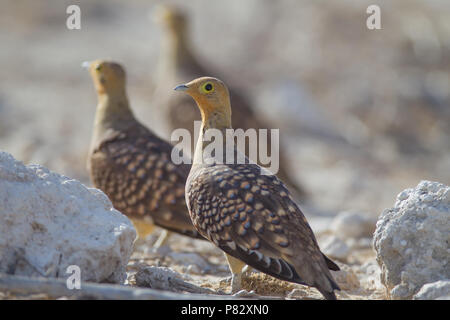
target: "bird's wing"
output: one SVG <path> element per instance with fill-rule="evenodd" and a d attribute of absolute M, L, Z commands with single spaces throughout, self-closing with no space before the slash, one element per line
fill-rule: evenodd
<path fill-rule="evenodd" d="M 275 175 L 262 175 L 259 166 L 253 164 L 231 165 L 220 165 L 216 165 L 202 168 L 189 179 L 187 190 L 188 204 L 194 224 L 203 235 L 227 253 L 243 261 L 254 268 L 284 280 L 305 284 L 312 284 L 311 276 L 309 270 L 311 263 L 321 265 L 325 263 L 313 233 L 304 216 L 281 181 Z M 303 262 L 308 267 L 299 266 L 299 260 Z"/>
<path fill-rule="evenodd" d="M 116 208 L 128 216 L 135 217 L 147 215 L 151 216 L 155 224 L 164 228 L 196 238 L 200 237 L 191 222 L 185 202 L 184 187 L 189 170 L 188 165 L 175 165 L 171 160 L 172 146 L 149 132 L 143 127 L 138 125 L 131 130 L 118 132 L 111 131 L 105 136 L 92 152 L 91 159 L 91 176 L 95 186 L 103 190 L 111 200 Z"/>

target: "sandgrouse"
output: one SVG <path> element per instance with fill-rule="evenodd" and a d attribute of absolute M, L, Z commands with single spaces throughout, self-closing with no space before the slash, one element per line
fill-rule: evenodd
<path fill-rule="evenodd" d="M 145 234 L 149 225 L 145 223 L 148 218 L 156 225 L 169 230 L 196 238 L 202 238 L 194 228 L 190 219 L 185 202 L 184 193 L 185 182 L 189 172 L 189 165 L 175 165 L 171 160 L 172 145 L 161 139 L 137 120 L 129 106 L 125 87 L 126 75 L 122 66 L 113 62 L 98 60 L 84 64 L 89 68 L 98 96 L 98 102 L 90 151 L 88 161 L 88 167 L 93 184 L 106 193 L 111 200 L 115 208 L 131 218 L 140 232 Z M 161 245 L 165 239 L 164 232 L 155 246 Z"/>
<path fill-rule="evenodd" d="M 238 162 L 228 163 L 226 156 L 230 153 L 239 154 L 234 143 L 226 142 L 227 130 L 232 128 L 230 99 L 227 87 L 219 79 L 208 77 L 201 77 L 186 84 L 177 86 L 175 90 L 185 92 L 194 99 L 200 110 L 202 121 L 202 129 L 196 146 L 193 163 L 186 184 L 186 201 L 193 224 L 201 234 L 225 252 L 232 274 L 232 291 L 239 290 L 242 268 L 246 264 L 262 272 L 283 280 L 316 287 L 326 299 L 337 299 L 333 290 L 340 290 L 329 270 L 339 270 L 339 267 L 321 252 L 312 230 L 302 212 L 281 180 L 263 168 L 245 158 L 246 163 Z M 206 152 L 213 140 L 203 138 L 213 128 L 223 133 L 223 152 Z"/>
<path fill-rule="evenodd" d="M 170 129 L 187 128 L 194 137 L 194 121 L 199 119 L 198 111 L 191 98 L 181 95 L 167 95 L 167 91 L 176 85 L 207 74 L 217 74 L 205 68 L 205 63 L 197 58 L 190 44 L 188 33 L 188 22 L 185 14 L 175 7 L 167 5 L 160 5 L 155 12 L 155 20 L 163 26 L 164 33 L 157 73 L 158 82 L 154 96 L 167 113 Z M 234 128 L 249 129 L 270 129 L 269 125 L 255 112 L 247 98 L 241 91 L 235 88 L 230 88 L 230 96 L 234 107 L 232 117 Z M 280 162 L 278 176 L 285 181 L 292 191 L 294 196 L 305 200 L 305 193 L 301 185 L 294 180 L 287 170 L 288 166 L 285 155 L 280 152 Z M 267 148 L 271 151 L 271 141 L 267 138 Z M 248 149 L 244 152 L 249 155 Z M 255 161 L 260 159 L 251 159 Z"/>

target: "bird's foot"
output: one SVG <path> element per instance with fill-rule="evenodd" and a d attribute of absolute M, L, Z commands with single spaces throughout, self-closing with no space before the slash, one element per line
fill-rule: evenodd
<path fill-rule="evenodd" d="M 223 285 L 227 286 L 231 285 L 231 294 L 233 294 L 237 293 L 241 291 L 245 291 L 246 290 L 242 290 L 242 273 L 238 273 L 240 274 L 232 274 L 232 276 L 224 278 L 220 280 L 220 284 Z"/>
<path fill-rule="evenodd" d="M 241 273 L 237 274 L 232 274 L 231 281 L 231 293 L 234 294 L 242 290 L 242 278 L 243 274 Z"/>
<path fill-rule="evenodd" d="M 228 286 L 230 285 L 232 281 L 232 277 L 230 276 L 231 277 L 227 277 L 220 279 L 220 285 L 223 286 Z"/>

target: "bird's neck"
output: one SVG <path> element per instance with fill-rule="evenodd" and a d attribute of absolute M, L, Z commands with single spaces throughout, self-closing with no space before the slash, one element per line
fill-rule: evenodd
<path fill-rule="evenodd" d="M 227 121 L 222 119 L 220 121 L 216 121 L 213 119 L 203 119 L 194 154 L 193 165 L 200 165 L 206 163 L 204 162 L 213 160 L 220 163 L 225 163 L 226 161 L 227 154 L 234 154 L 236 151 L 236 147 L 233 139 L 229 135 L 232 130 L 231 125 L 231 119 Z"/>
<path fill-rule="evenodd" d="M 211 99 L 207 98 L 203 95 L 194 95 L 193 98 L 197 105 L 201 115 L 202 122 L 202 126 L 205 130 L 210 129 L 219 129 L 217 130 L 232 129 L 231 112 L 231 107 L 230 100 L 228 96 L 222 97 L 222 99 Z"/>
<path fill-rule="evenodd" d="M 129 106 L 128 99 L 125 92 L 118 93 L 98 93 L 98 103 L 96 113 L 94 126 L 95 130 L 94 134 L 100 134 L 109 129 L 121 129 L 128 125 L 130 121 L 134 120 L 134 116 Z"/>

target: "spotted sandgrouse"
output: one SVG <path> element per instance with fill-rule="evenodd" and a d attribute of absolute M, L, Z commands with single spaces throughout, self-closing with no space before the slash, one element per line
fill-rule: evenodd
<path fill-rule="evenodd" d="M 202 119 L 202 129 L 195 151 L 194 160 L 186 184 L 186 200 L 191 218 L 198 231 L 226 253 L 233 276 L 232 286 L 239 286 L 239 276 L 244 263 L 260 271 L 280 279 L 315 287 L 319 290 L 326 299 L 337 299 L 333 290 L 340 290 L 329 270 L 339 270 L 338 266 L 329 259 L 321 252 L 312 230 L 302 212 L 281 180 L 256 164 L 247 162 L 243 164 L 236 162 L 229 164 L 228 153 L 239 154 L 234 143 L 226 143 L 227 129 L 231 129 L 231 109 L 228 89 L 221 80 L 209 77 L 202 77 L 183 85 L 176 86 L 175 90 L 183 91 L 192 97 L 199 107 Z M 207 152 L 212 139 L 204 139 L 204 135 L 214 128 L 223 134 L 223 152 Z"/>

